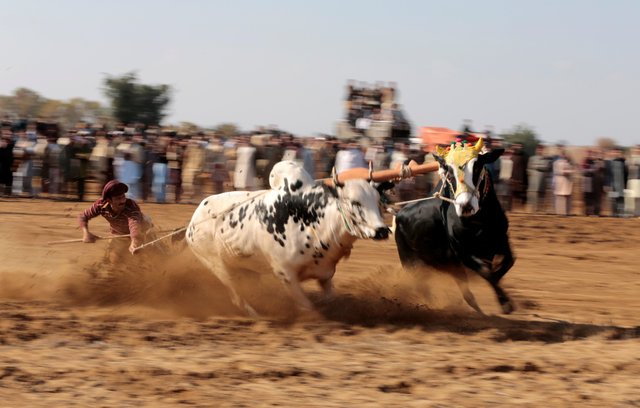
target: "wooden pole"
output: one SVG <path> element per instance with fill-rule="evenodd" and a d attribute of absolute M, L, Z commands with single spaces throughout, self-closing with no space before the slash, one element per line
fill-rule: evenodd
<path fill-rule="evenodd" d="M 72 243 L 76 243 L 83 242 L 82 238 L 78 239 L 71 239 L 67 240 L 51 241 L 46 244 L 48 245 L 54 245 Z M 97 241 L 98 240 L 107 240 L 121 238 L 127 238 L 131 236 L 128 234 L 126 235 L 119 235 L 103 237 L 101 236 L 96 236 Z"/>
<path fill-rule="evenodd" d="M 397 167 L 396 169 L 382 170 L 371 172 L 366 168 L 356 168 L 347 170 L 341 173 L 337 176 L 338 182 L 343 182 L 350 179 L 362 179 L 369 180 L 371 174 L 371 180 L 375 182 L 382 182 L 407 177 L 403 173 L 402 167 Z M 407 166 L 410 171 L 411 176 L 433 172 L 439 170 L 439 165 L 437 162 L 433 162 L 420 165 L 413 161 L 411 161 Z M 327 184 L 333 184 L 333 178 L 327 178 L 322 181 Z"/>

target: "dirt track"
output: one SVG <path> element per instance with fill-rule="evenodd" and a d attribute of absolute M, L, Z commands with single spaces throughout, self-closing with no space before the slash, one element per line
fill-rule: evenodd
<path fill-rule="evenodd" d="M 481 316 L 468 310 L 451 278 L 430 272 L 417 279 L 400 270 L 392 239 L 387 243 L 359 242 L 349 260 L 340 264 L 335 278 L 337 299 L 318 306 L 322 317 L 290 316 L 291 305 L 282 297 L 278 285 L 267 279 L 247 293 L 271 318 L 256 321 L 240 317 L 216 279 L 199 265 L 186 250 L 171 260 L 105 277 L 98 262 L 104 250 L 104 243 L 46 246 L 47 241 L 81 237 L 74 216 L 88 204 L 0 199 L 0 407 L 77 406 L 321 406 L 480 406 L 521 404 L 525 406 L 640 406 L 640 270 L 637 257 L 640 246 L 640 219 L 625 219 L 511 215 L 511 236 L 518 260 L 503 282 L 519 308 L 511 317 L 497 315 L 499 309 L 486 284 L 475 278 L 471 287 L 488 316 Z M 186 225 L 195 205 L 142 205 L 163 229 Z M 94 232 L 105 233 L 107 223 L 98 219 L 91 224 Z M 316 301 L 317 288 L 312 283 L 304 287 Z"/>

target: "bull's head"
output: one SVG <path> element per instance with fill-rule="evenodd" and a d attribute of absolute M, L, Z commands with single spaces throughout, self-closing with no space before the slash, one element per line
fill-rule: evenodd
<path fill-rule="evenodd" d="M 453 192 L 453 202 L 457 215 L 461 217 L 467 217 L 476 214 L 480 208 L 480 203 L 489 185 L 489 177 L 485 170 L 485 164 L 494 162 L 502 153 L 503 149 L 497 149 L 485 154 L 480 154 L 484 142 L 480 138 L 475 145 L 453 145 L 447 150 L 438 147 L 434 155 L 440 166 L 439 173 L 444 183 L 449 184 Z"/>
<path fill-rule="evenodd" d="M 380 209 L 380 195 L 370 182 L 362 179 L 347 180 L 342 186 L 338 186 L 339 204 L 338 210 L 340 211 L 346 227 L 352 235 L 362 238 L 367 238 L 379 240 L 388 238 L 389 233 L 389 229 L 385 224 Z"/>

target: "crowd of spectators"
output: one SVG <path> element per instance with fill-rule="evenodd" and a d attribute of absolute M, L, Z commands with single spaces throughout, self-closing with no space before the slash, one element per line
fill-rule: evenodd
<path fill-rule="evenodd" d="M 506 147 L 505 152 L 495 164 L 498 177 L 494 178 L 499 199 L 505 210 L 520 209 L 536 213 L 564 215 L 577 214 L 573 204 L 576 199 L 580 201 L 583 215 L 592 216 L 610 215 L 615 217 L 640 216 L 640 146 L 631 147 L 626 154 L 622 147 L 603 148 L 589 148 L 581 152 L 579 161 L 574 158 L 568 148 L 562 145 L 552 146 L 538 145 L 534 155 L 528 157 L 521 144 L 514 144 Z"/>
<path fill-rule="evenodd" d="M 297 160 L 315 178 L 327 178 L 335 166 L 337 173 L 356 167 L 367 167 L 370 161 L 375 170 L 394 168 L 411 160 L 421 163 L 434 160 L 420 145 L 399 142 L 387 144 L 377 141 L 338 140 L 331 137 L 299 137 L 277 130 L 264 130 L 224 137 L 212 131 L 180 132 L 169 129 L 154 128 L 144 129 L 138 125 L 118 126 L 112 130 L 81 123 L 73 129 L 63 132 L 57 127 L 40 126 L 34 122 L 26 122 L 20 128 L 9 122 L 3 124 L 0 142 L 0 194 L 7 196 L 37 197 L 84 201 L 88 184 L 92 191 L 100 191 L 107 182 L 116 178 L 129 185 L 129 195 L 136 200 L 160 203 L 196 203 L 208 195 L 231 190 L 251 190 L 269 188 L 268 175 L 274 165 L 281 160 Z M 541 213 L 574 214 L 573 203 L 576 197 L 582 199 L 584 215 L 640 216 L 640 146 L 632 147 L 626 155 L 622 149 L 589 149 L 581 163 L 576 163 L 564 146 L 538 146 L 535 154 L 529 158 L 520 144 L 506 146 L 499 140 L 492 140 L 493 147 L 505 147 L 505 153 L 490 168 L 500 202 L 506 211 L 519 210 Z M 427 196 L 438 182 L 437 172 L 403 180 L 397 184 L 392 197 L 398 202 Z"/>

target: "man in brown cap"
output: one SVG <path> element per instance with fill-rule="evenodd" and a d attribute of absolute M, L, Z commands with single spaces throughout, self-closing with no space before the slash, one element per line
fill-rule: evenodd
<path fill-rule="evenodd" d="M 149 219 L 145 217 L 136 202 L 131 199 L 126 198 L 125 194 L 128 190 L 128 186 L 116 180 L 111 180 L 105 186 L 102 193 L 102 197 L 94 202 L 91 207 L 82 212 L 78 217 L 79 224 L 83 231 L 83 242 L 92 243 L 96 241 L 97 237 L 89 231 L 88 224 L 89 220 L 100 215 L 106 219 L 110 226 L 111 233 L 115 235 L 130 235 L 131 240 L 128 249 L 133 254 L 135 249 L 143 244 L 146 231 L 152 226 Z M 126 247 L 123 239 L 115 239 L 111 241 L 109 259 L 114 262 L 119 258 Z"/>

